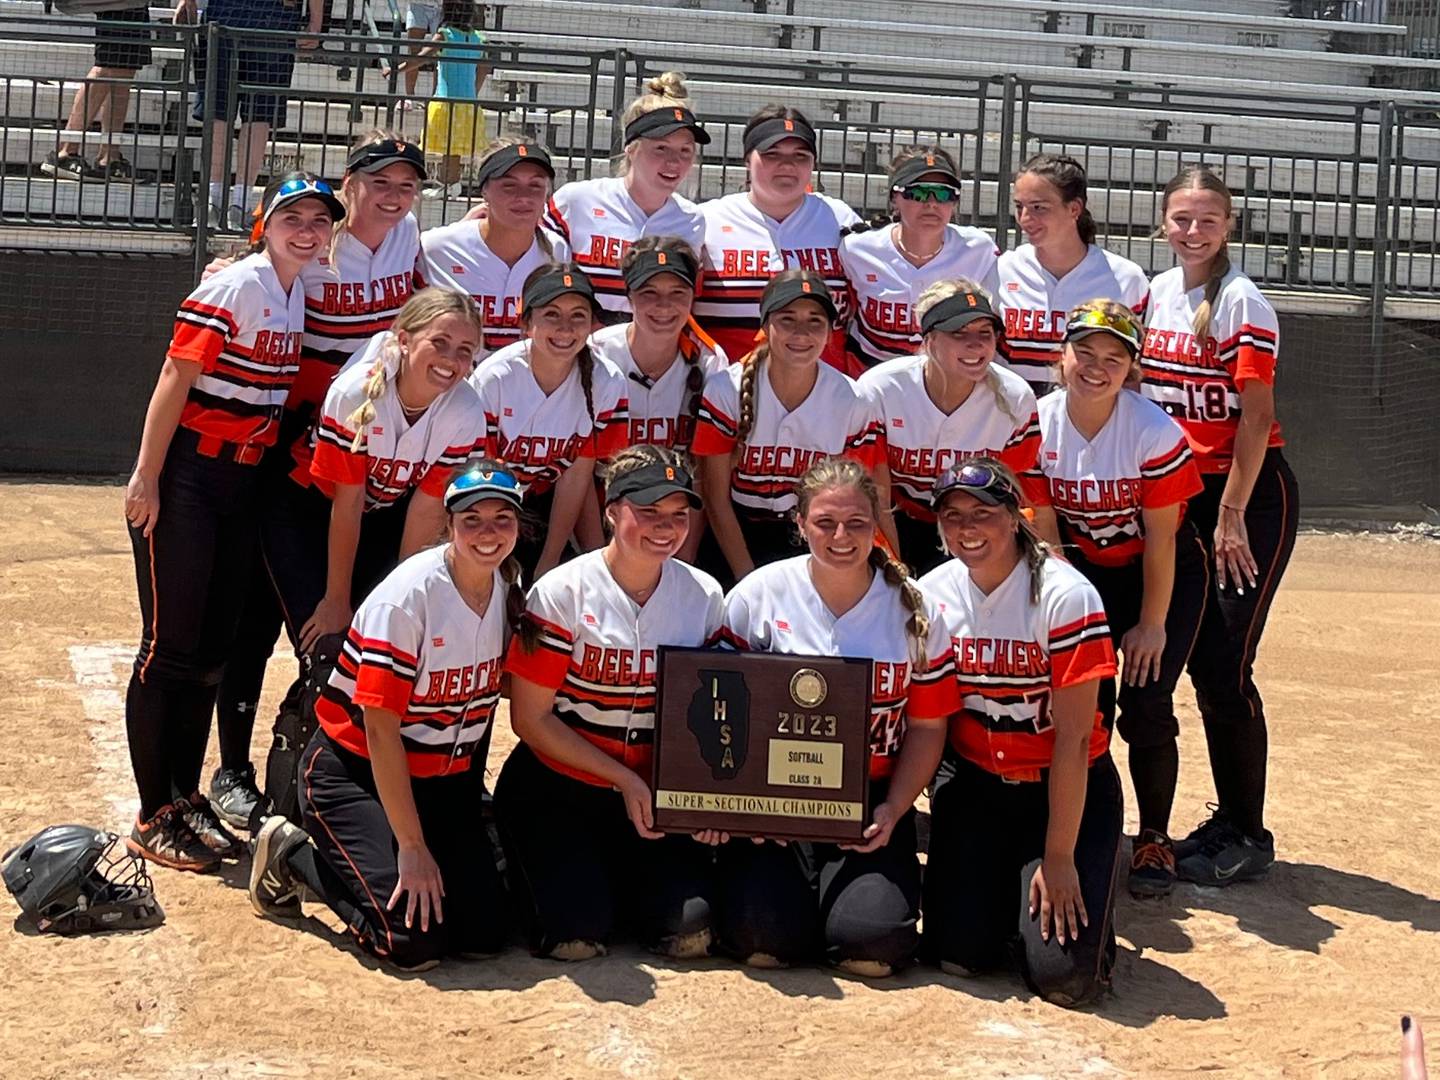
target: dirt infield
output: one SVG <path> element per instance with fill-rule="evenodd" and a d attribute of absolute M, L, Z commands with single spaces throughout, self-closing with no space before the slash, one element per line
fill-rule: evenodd
<path fill-rule="evenodd" d="M 168 922 L 150 933 L 67 940 L 0 930 L 0 1075 L 19 1077 L 712 1077 L 1139 1076 L 1333 1077 L 1396 1076 L 1401 1012 L 1432 1021 L 1440 1007 L 1440 831 L 1435 827 L 1440 755 L 1440 544 L 1383 537 L 1304 535 L 1276 604 L 1260 665 L 1272 726 L 1270 818 L 1281 860 L 1266 882 L 1222 891 L 1183 886 L 1164 904 L 1119 903 L 1121 954 L 1114 995 L 1090 1013 L 1068 1013 L 1035 1001 L 1012 976 L 962 980 L 919 969 L 880 985 L 808 970 L 755 974 L 724 963 L 670 964 L 630 950 L 575 967 L 535 960 L 516 948 L 491 963 L 450 963 L 420 977 L 394 978 L 347 946 L 326 912 L 305 934 L 252 916 L 239 867 L 205 879 L 158 869 L 155 880 Z M 0 716 L 0 847 L 16 843 L 43 825 L 74 820 L 122 829 L 134 807 L 123 729 L 123 688 L 138 627 L 133 571 L 116 487 L 0 482 L 1 683 L 11 696 Z M 1186 697 L 1177 831 L 1201 817 L 1209 783 L 1197 716 Z M 501 722 L 491 772 L 512 740 Z M 8 922 L 17 910 L 6 895 L 0 913 Z"/>

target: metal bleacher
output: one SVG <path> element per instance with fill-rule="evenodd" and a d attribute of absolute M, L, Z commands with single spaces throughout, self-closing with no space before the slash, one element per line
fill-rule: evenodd
<path fill-rule="evenodd" d="M 1070 0 L 682 0 L 684 6 L 601 0 L 503 0 L 488 7 L 487 35 L 494 72 L 482 99 L 491 129 L 526 130 L 548 142 L 566 176 L 605 175 L 616 140 L 615 115 L 647 76 L 675 67 L 686 72 L 697 106 L 716 136 L 697 175 L 694 195 L 707 198 L 740 188 L 742 121 L 758 105 L 781 100 L 805 110 L 821 129 L 818 185 L 861 209 L 878 212 L 886 202 L 884 167 L 896 148 L 935 141 L 956 154 L 968 179 L 960 210 L 964 219 L 1001 232 L 1008 227 L 1009 180 L 1020 160 L 1040 149 L 1070 152 L 1085 161 L 1091 177 L 1090 205 L 1109 243 L 1154 270 L 1168 265 L 1168 253 L 1151 239 L 1161 186 L 1182 162 L 1202 160 L 1219 169 L 1239 196 L 1240 258 L 1261 281 L 1298 288 L 1369 291 L 1380 278 L 1402 291 L 1435 294 L 1440 164 L 1440 62 L 1396 54 L 1405 27 L 1286 18 L 1287 2 L 1212 0 L 1197 14 L 1182 0 L 1090 3 Z M 185 40 L 158 45 L 131 98 L 123 142 L 127 156 L 156 182 L 136 185 L 42 179 L 37 168 L 58 143 L 75 87 L 91 67 L 91 20 L 47 20 L 36 0 L 0 0 L 0 154 L 5 235 L 32 225 L 185 231 L 194 219 L 191 186 L 201 148 L 201 126 L 188 116 Z M 355 131 L 400 123 L 417 136 L 424 111 L 404 113 L 373 61 L 393 47 L 388 11 L 373 10 L 381 38 L 347 28 L 345 0 L 334 0 L 335 27 L 320 55 L 296 64 L 286 123 L 274 134 L 267 170 L 300 167 L 334 177 Z M 423 204 L 425 224 L 455 218 L 468 203 L 454 199 Z"/>

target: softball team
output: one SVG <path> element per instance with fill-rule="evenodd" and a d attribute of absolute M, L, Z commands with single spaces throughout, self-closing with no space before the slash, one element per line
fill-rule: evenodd
<path fill-rule="evenodd" d="M 370 132 L 351 152 L 341 193 L 299 173 L 271 186 L 257 218 L 255 252 L 214 272 L 183 304 L 126 497 L 144 624 L 126 715 L 141 808 L 130 846 L 170 868 L 208 870 L 240 848 L 197 788 L 220 676 L 224 816 L 255 802 L 247 749 L 276 597 L 298 652 L 349 627 L 298 774 L 305 828 L 272 817 L 257 831 L 250 897 L 260 914 L 287 919 L 318 898 L 342 919 L 360 948 L 406 971 L 504 946 L 508 887 L 536 955 L 583 960 L 628 937 L 672 958 L 727 954 L 759 967 L 820 960 L 857 976 L 884 976 L 922 956 L 959 975 L 1017 962 L 1035 993 L 1062 1006 L 1091 1002 L 1110 984 L 1124 803 L 1109 733 L 1125 736 L 1139 817 L 1127 882 L 1135 896 L 1163 897 L 1178 879 L 1220 886 L 1261 876 L 1275 857 L 1264 819 L 1267 725 L 1251 669 L 1269 608 L 1295 539 L 1296 493 L 1273 414 L 1278 322 L 1269 303 L 1227 257 L 1231 195 L 1208 170 L 1186 168 L 1164 190 L 1163 225 L 1178 265 L 1148 284 L 1137 266 L 1096 247 L 1083 167 L 1064 155 L 1031 158 L 1014 182 L 1015 217 L 1028 242 L 998 258 L 988 234 L 951 222 L 963 183 L 955 161 L 937 146 L 901 151 L 889 167 L 891 224 L 867 232 L 845 204 L 812 191 L 817 132 L 794 108 L 761 108 L 744 126 L 747 189 L 696 207 L 678 194 L 708 139 L 675 72 L 665 74 L 625 111 L 619 176 L 560 186 L 546 149 L 527 139 L 502 139 L 478 166 L 485 212 L 420 236 L 411 214 L 424 155 L 391 132 Z M 870 823 L 858 845 L 794 844 L 655 832 L 650 781 L 660 645 L 716 646 L 871 660 Z M 1218 800 L 1211 818 L 1183 840 L 1169 839 L 1179 757 L 1173 690 L 1188 668 L 1200 703 Z M 519 744 L 502 765 L 495 800 L 506 873 L 478 822 L 491 721 L 504 691 Z M 922 875 L 914 803 L 931 786 L 932 839 Z M 254 564 L 264 575 L 237 646 L 243 595 Z"/>

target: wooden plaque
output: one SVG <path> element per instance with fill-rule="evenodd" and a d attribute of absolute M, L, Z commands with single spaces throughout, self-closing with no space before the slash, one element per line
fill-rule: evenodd
<path fill-rule="evenodd" d="M 869 822 L 868 771 L 872 661 L 863 659 L 738 652 L 661 646 L 659 659 L 653 784 L 656 828 L 667 833 L 719 829 L 738 835 L 831 842 L 858 842 Z"/>

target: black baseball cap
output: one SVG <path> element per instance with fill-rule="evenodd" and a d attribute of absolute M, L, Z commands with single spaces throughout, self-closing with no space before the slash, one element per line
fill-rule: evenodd
<path fill-rule="evenodd" d="M 1006 506 L 1018 508 L 1020 504 L 1020 494 L 1007 477 L 1003 471 L 986 462 L 972 460 L 946 469 L 936 478 L 932 493 L 932 504 L 937 507 L 950 492 L 961 491 L 990 506 Z"/>
<path fill-rule="evenodd" d="M 345 172 L 374 173 L 396 163 L 407 164 L 414 169 L 421 180 L 428 179 L 423 150 L 417 144 L 397 139 L 384 139 L 362 145 L 350 153 L 346 163 Z"/>
<path fill-rule="evenodd" d="M 623 498 L 642 506 L 649 506 L 672 494 L 685 494 L 692 509 L 702 509 L 703 501 L 694 489 L 692 476 L 683 466 L 659 463 L 635 469 L 617 477 L 605 485 L 606 505 Z"/>
<path fill-rule="evenodd" d="M 994 311 L 984 292 L 960 292 L 946 298 L 927 310 L 921 320 L 920 327 L 923 335 L 933 331 L 954 331 L 978 319 L 989 319 L 998 330 L 1003 330 L 1004 322 Z"/>
<path fill-rule="evenodd" d="M 776 117 L 760 122 L 744 134 L 743 153 L 747 155 L 753 151 L 764 151 L 787 139 L 799 139 L 806 144 L 812 153 L 817 152 L 817 138 L 814 128 L 803 118 Z"/>
<path fill-rule="evenodd" d="M 638 139 L 659 139 L 681 129 L 690 131 L 698 144 L 705 145 L 711 143 L 711 138 L 690 109 L 683 107 L 662 107 L 643 114 L 626 126 L 624 132 L 624 144 L 628 145 Z"/>
<path fill-rule="evenodd" d="M 504 146 L 487 155 L 479 164 L 475 176 L 475 187 L 482 188 L 489 181 L 503 176 L 520 164 L 528 162 L 540 166 L 554 182 L 556 173 L 548 152 L 536 142 L 522 142 Z"/>
<path fill-rule="evenodd" d="M 933 174 L 938 174 L 943 177 L 943 181 L 958 187 L 962 186 L 962 180 L 954 170 L 940 156 L 927 154 L 910 159 L 898 168 L 891 180 L 892 190 L 897 190 L 919 181 L 921 177 Z"/>
<path fill-rule="evenodd" d="M 485 468 L 476 466 L 471 468 L 453 478 L 445 491 L 444 506 L 450 513 L 457 513 L 487 499 L 500 499 L 520 509 L 522 497 L 520 485 L 515 475 L 504 468 Z"/>
<path fill-rule="evenodd" d="M 548 267 L 527 282 L 522 292 L 521 309 L 527 311 L 550 303 L 566 294 L 578 295 L 587 299 L 598 314 L 602 311 L 589 277 L 582 272 L 556 264 Z"/>
<path fill-rule="evenodd" d="M 760 318 L 762 323 L 773 313 L 798 300 L 809 299 L 820 303 L 828 312 L 833 323 L 839 316 L 839 309 L 825 281 L 820 275 L 808 270 L 802 270 L 798 276 L 773 279 L 763 294 L 760 303 Z"/>
<path fill-rule="evenodd" d="M 652 278 L 661 274 L 670 273 L 680 278 L 694 289 L 698 276 L 698 263 L 688 251 L 681 253 L 650 249 L 632 255 L 622 272 L 626 289 L 636 289 Z"/>

